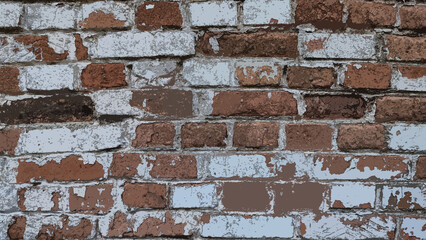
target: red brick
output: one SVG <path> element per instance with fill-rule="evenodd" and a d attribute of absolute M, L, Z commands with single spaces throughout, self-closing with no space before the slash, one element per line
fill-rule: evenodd
<path fill-rule="evenodd" d="M 332 86 L 332 85 L 336 83 L 336 76 L 335 72 L 333 68 L 329 68 L 321 67 L 317 68 L 309 67 L 295 66 L 291 66 L 288 70 L 287 75 L 287 79 L 289 88 L 304 88 L 308 89 L 315 88 L 328 88 Z"/>
<path fill-rule="evenodd" d="M 190 148 L 213 147 L 225 147 L 226 145 L 225 141 L 227 137 L 227 127 L 225 123 L 187 123 L 182 126 L 181 133 L 181 142 L 183 148 Z"/>
<path fill-rule="evenodd" d="M 409 61 L 426 60 L 426 37 L 409 37 L 405 36 L 387 35 L 386 38 L 386 46 L 388 51 L 387 58 L 389 60 L 400 60 Z"/>
<path fill-rule="evenodd" d="M 303 117 L 310 119 L 358 119 L 363 117 L 364 115 L 367 103 L 361 96 L 353 95 L 307 95 L 304 97 L 306 105 L 306 110 Z"/>
<path fill-rule="evenodd" d="M 248 33 L 214 33 L 208 32 L 198 41 L 196 49 L 204 55 L 213 56 L 240 57 L 282 57 L 295 58 L 299 55 L 297 47 L 298 45 L 298 38 L 297 34 L 291 33 L 266 32 Z M 210 41 L 211 38 L 215 39 L 218 43 L 220 47 L 218 51 L 213 50 Z"/>
<path fill-rule="evenodd" d="M 97 185 L 82 187 L 85 189 L 85 193 L 84 197 L 80 196 L 75 192 L 81 187 L 71 187 L 69 190 L 69 205 L 70 211 L 74 211 L 79 212 L 93 214 L 104 214 L 108 212 L 112 207 L 114 203 L 113 198 L 111 194 L 113 186 L 112 184 L 105 184 L 101 185 Z"/>
<path fill-rule="evenodd" d="M 417 79 L 426 76 L 426 67 L 418 66 L 408 66 L 400 65 L 396 67 L 401 74 L 401 76 L 406 78 L 413 79 Z"/>
<path fill-rule="evenodd" d="M 266 183 L 260 182 L 227 182 L 222 185 L 223 195 L 222 203 L 225 209 L 231 211 L 246 211 L 250 212 L 257 211 L 265 211 L 269 210 L 271 198 L 268 193 L 266 187 Z"/>
<path fill-rule="evenodd" d="M 92 63 L 94 64 L 89 64 L 86 68 L 82 70 L 81 76 L 82 86 L 91 89 L 96 90 L 104 88 L 110 88 L 127 86 L 125 70 L 125 66 L 121 63 L 109 64 Z"/>
<path fill-rule="evenodd" d="M 278 137 L 280 128 L 279 123 L 275 122 L 258 122 L 250 123 L 245 122 L 241 123 L 235 123 L 234 127 L 233 146 L 241 149 L 246 148 L 273 149 L 278 147 Z"/>
<path fill-rule="evenodd" d="M 36 60 L 41 60 L 45 62 L 50 63 L 59 61 L 67 59 L 69 53 L 67 49 L 62 53 L 56 53 L 54 49 L 49 45 L 49 37 L 46 35 L 41 36 L 23 35 L 14 37 L 14 40 L 25 45 L 26 49 L 31 52 L 35 55 Z"/>
<path fill-rule="evenodd" d="M 12 240 L 24 239 L 25 230 L 26 228 L 26 224 L 27 220 L 25 216 L 19 216 L 17 217 L 13 217 L 13 223 L 9 225 L 7 232 L 8 237 Z"/>
<path fill-rule="evenodd" d="M 344 86 L 347 87 L 362 89 L 385 89 L 389 88 L 391 80 L 391 66 L 383 64 L 365 63 L 353 63 L 346 66 L 347 70 L 345 73 L 345 77 Z"/>
<path fill-rule="evenodd" d="M 20 93 L 19 86 L 19 78 L 18 80 L 19 74 L 19 69 L 14 67 L 0 67 L 0 93 L 15 95 Z"/>
<path fill-rule="evenodd" d="M 136 25 L 139 30 L 144 31 L 148 31 L 158 29 L 162 27 L 175 27 L 173 28 L 181 27 L 183 20 L 179 7 L 179 2 L 165 2 L 145 1 L 142 5 L 138 6 L 136 16 Z M 149 8 L 147 7 L 149 4 Z"/>
<path fill-rule="evenodd" d="M 148 123 L 139 125 L 136 129 L 136 138 L 133 140 L 132 145 L 134 147 L 172 147 L 174 142 L 175 132 L 176 134 L 175 128 L 173 123 Z"/>
<path fill-rule="evenodd" d="M 329 125 L 325 124 L 286 124 L 286 149 L 293 150 L 322 150 L 326 151 L 332 149 L 332 139 L 333 129 Z"/>
<path fill-rule="evenodd" d="M 15 153 L 15 149 L 18 143 L 19 137 L 20 139 L 21 129 L 3 129 L 1 130 L 0 131 L 0 154 L 5 154 L 12 155 Z"/>
<path fill-rule="evenodd" d="M 92 232 L 95 231 L 96 226 L 96 222 L 90 220 L 86 218 L 81 218 L 79 222 L 70 222 L 68 216 L 62 214 L 62 221 L 60 222 L 50 224 L 42 225 L 35 239 L 89 239 Z"/>
<path fill-rule="evenodd" d="M 339 149 L 344 150 L 370 149 L 382 149 L 386 147 L 385 135 L 386 133 L 384 125 L 374 124 L 349 124 L 347 125 L 342 125 L 339 130 L 338 133 L 337 141 Z"/>
<path fill-rule="evenodd" d="M 347 21 L 349 26 L 355 28 L 363 28 L 386 27 L 392 27 L 396 22 L 396 8 L 393 7 L 394 4 L 389 4 L 374 2 L 369 2 L 354 0 L 350 0 L 348 8 L 349 15 Z"/>
<path fill-rule="evenodd" d="M 166 208 L 166 185 L 162 184 L 140 183 L 126 183 L 124 186 L 124 191 L 122 195 L 123 201 L 126 205 L 130 207 L 145 208 Z"/>
<path fill-rule="evenodd" d="M 417 5 L 415 6 L 405 6 L 401 7 L 399 12 L 400 16 L 401 24 L 401 28 L 410 29 L 421 30 L 425 30 L 426 26 L 426 6 L 424 5 Z"/>
<path fill-rule="evenodd" d="M 391 122 L 395 121 L 418 122 L 426 122 L 426 98 L 422 97 L 401 97 L 385 96 L 377 99 L 376 104 L 376 111 L 375 118 L 377 122 Z"/>
<path fill-rule="evenodd" d="M 416 166 L 416 172 L 414 178 L 418 180 L 425 180 L 426 178 L 426 156 L 421 156 L 423 157 L 419 157 Z"/>
<path fill-rule="evenodd" d="M 83 41 L 80 34 L 74 34 L 75 41 L 76 55 L 77 60 L 79 60 L 79 61 L 88 59 L 88 47 L 84 46 Z"/>
<path fill-rule="evenodd" d="M 237 66 L 235 73 L 236 77 L 238 81 L 241 86 L 277 86 L 280 84 L 282 75 L 282 67 L 278 64 L 271 65 L 267 65 L 261 66 L 256 63 L 252 65 L 245 65 Z"/>
<path fill-rule="evenodd" d="M 307 24 L 309 23 L 319 28 L 326 28 L 335 29 L 339 28 L 343 26 L 342 20 L 343 14 L 343 4 L 341 4 L 339 0 L 326 0 L 328 1 L 320 0 L 297 0 L 297 5 L 295 15 L 295 20 L 297 25 L 303 24 Z"/>
<path fill-rule="evenodd" d="M 264 91 L 224 91 L 215 93 L 212 104 L 213 110 L 211 115 L 236 116 L 292 116 L 297 115 L 297 102 L 291 93 L 284 91 L 270 91 L 272 92 Z"/>

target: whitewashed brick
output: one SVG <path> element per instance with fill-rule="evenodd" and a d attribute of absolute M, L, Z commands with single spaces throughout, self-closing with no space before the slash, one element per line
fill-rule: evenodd
<path fill-rule="evenodd" d="M 398 150 L 426 151 L 426 124 L 414 125 L 403 124 L 399 124 L 392 127 L 389 132 L 389 146 L 391 149 Z"/>
<path fill-rule="evenodd" d="M 132 91 L 128 90 L 103 90 L 94 92 L 91 96 L 95 105 L 95 109 L 98 114 L 103 115 L 131 115 L 136 114 L 141 111 L 135 107 L 132 107 L 129 102 L 131 101 L 133 95 Z"/>
<path fill-rule="evenodd" d="M 132 69 L 131 83 L 133 88 L 140 88 L 152 86 L 158 87 L 159 86 L 163 86 L 170 85 L 174 77 L 172 74 L 177 68 L 177 62 L 172 60 L 163 60 L 161 61 L 157 60 L 152 61 L 148 61 L 136 62 L 132 63 L 133 68 Z"/>
<path fill-rule="evenodd" d="M 426 75 L 420 76 L 419 77 L 409 76 L 404 75 L 398 68 L 395 73 L 392 77 L 392 83 L 391 81 L 392 88 L 399 90 L 414 91 L 426 91 Z"/>
<path fill-rule="evenodd" d="M 208 165 L 208 175 L 213 178 L 228 178 L 237 177 L 241 178 L 245 177 L 256 178 L 263 178 L 274 177 L 275 175 L 273 167 L 268 166 L 267 159 L 264 155 L 232 155 L 230 156 L 212 156 Z"/>
<path fill-rule="evenodd" d="M 96 2 L 87 4 L 83 4 L 79 13 L 77 23 L 78 21 L 78 25 L 84 28 L 88 26 L 94 25 L 91 22 L 97 14 L 108 15 L 112 15 L 113 20 L 118 21 L 123 21 L 123 27 L 129 26 L 133 23 L 134 19 L 134 10 L 130 6 L 126 4 L 121 2 L 105 1 L 100 1 Z M 101 25 L 103 23 L 97 23 Z"/>
<path fill-rule="evenodd" d="M 12 211 L 16 211 L 18 210 L 18 206 L 17 189 L 15 185 L 11 184 L 3 183 L 1 180 L 0 185 L 0 199 L 2 199 L 2 201 L 0 201 L 0 211 L 4 211 L 7 212 Z M 0 172 L 3 176 L 3 171 Z"/>
<path fill-rule="evenodd" d="M 0 215 L 0 239 L 9 239 L 8 232 L 9 227 L 13 222 L 13 215 Z"/>
<path fill-rule="evenodd" d="M 382 202 L 383 208 L 395 209 L 399 208 L 400 209 L 421 209 L 426 207 L 426 191 L 420 187 L 394 187 L 384 186 L 382 192 Z"/>
<path fill-rule="evenodd" d="M 207 2 L 198 2 L 190 3 L 189 7 L 190 15 L 190 21 L 192 26 L 237 26 L 237 6 L 236 2 L 232 1 L 209 1 Z"/>
<path fill-rule="evenodd" d="M 67 205 L 65 196 L 64 192 L 61 188 L 57 187 L 48 187 L 35 187 L 25 188 L 25 192 L 22 199 L 19 200 L 23 202 L 23 208 L 24 206 L 26 211 L 52 211 L 55 206 L 55 202 L 53 200 L 53 194 L 56 193 L 60 194 L 61 197 L 58 200 L 58 209 L 64 210 L 66 205 Z"/>
<path fill-rule="evenodd" d="M 258 216 L 251 216 L 247 218 L 240 216 L 211 216 L 208 223 L 205 223 L 202 228 L 201 236 L 206 237 L 236 238 L 271 238 L 275 237 L 284 238 L 289 238 L 293 237 L 293 232 L 292 217 L 280 217 Z"/>
<path fill-rule="evenodd" d="M 426 228 L 425 230 L 426 222 L 426 218 L 407 217 L 402 220 L 401 229 L 401 236 L 405 239 L 426 239 Z"/>
<path fill-rule="evenodd" d="M 183 68 L 182 75 L 187 84 L 191 86 L 234 86 L 238 85 L 233 76 L 233 71 L 231 71 L 231 64 L 229 61 L 213 60 L 193 59 L 189 59 L 183 63 Z"/>
<path fill-rule="evenodd" d="M 15 3 L 9 2 L 11 3 L 0 3 L 0 27 L 4 28 L 7 27 L 17 27 L 19 26 L 20 16 L 21 16 L 23 12 L 23 8 L 21 4 L 19 3 Z"/>
<path fill-rule="evenodd" d="M 261 2 L 261 3 L 257 0 L 247 0 L 243 2 L 244 16 L 244 24 L 249 25 L 260 25 L 273 23 L 274 24 L 288 24 L 292 22 L 291 13 L 292 15 L 291 0 L 266 0 Z"/>
<path fill-rule="evenodd" d="M 20 86 L 19 86 L 22 91 L 33 90 L 56 90 L 65 89 L 74 90 L 74 70 L 72 65 L 39 65 L 37 66 L 30 66 L 20 68 L 19 82 Z"/>
<path fill-rule="evenodd" d="M 372 34 L 353 34 L 343 33 L 339 34 L 321 33 L 304 33 L 299 35 L 299 51 L 302 56 L 306 58 L 322 58 L 351 59 L 375 59 L 376 49 L 375 50 L 376 42 L 376 37 Z"/>
<path fill-rule="evenodd" d="M 146 32 L 137 32 L 139 33 L 130 32 L 112 33 L 99 37 L 96 44 L 89 46 L 89 53 L 95 58 L 122 57 L 139 57 L 162 56 L 168 55 L 173 56 L 183 56 L 190 55 L 195 53 L 195 39 L 193 33 L 178 31 L 173 32 L 158 32 L 154 33 Z"/>
<path fill-rule="evenodd" d="M 335 185 L 331 186 L 330 195 L 330 199 L 332 207 L 336 206 L 338 208 L 374 208 L 375 200 L 375 187 L 362 184 L 358 183 L 345 183 L 343 184 Z"/>
<path fill-rule="evenodd" d="M 32 30 L 47 29 L 67 29 L 74 28 L 74 24 L 75 14 L 74 7 L 69 5 L 59 5 L 56 3 L 51 4 L 30 4 L 25 7 L 26 11 L 25 14 L 24 23 L 25 27 Z"/>
<path fill-rule="evenodd" d="M 173 208 L 210 208 L 215 207 L 216 203 L 216 195 L 217 197 L 216 186 L 213 184 L 203 184 L 201 185 L 179 185 L 173 187 L 173 191 L 171 199 Z"/>

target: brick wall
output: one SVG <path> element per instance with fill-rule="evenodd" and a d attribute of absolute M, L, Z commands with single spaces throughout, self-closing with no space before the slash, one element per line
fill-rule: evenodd
<path fill-rule="evenodd" d="M 0 1 L 0 239 L 61 239 L 182 238 L 202 239 L 215 238 L 351 239 L 426 239 L 425 197 L 426 165 L 426 6 L 423 0 L 326 0 L 144 1 L 140 0 L 114 1 L 10 1 Z"/>

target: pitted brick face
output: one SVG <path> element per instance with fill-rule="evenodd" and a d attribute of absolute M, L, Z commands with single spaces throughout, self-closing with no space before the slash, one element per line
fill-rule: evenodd
<path fill-rule="evenodd" d="M 5 93 L 13 95 L 21 93 L 20 92 L 18 75 L 19 77 L 19 70 L 18 68 L 10 67 L 0 67 L 0 91 L 1 93 Z"/>
<path fill-rule="evenodd" d="M 122 87 L 127 85 L 126 78 L 125 68 L 124 64 L 91 64 L 82 70 L 81 76 L 82 86 L 91 89 L 97 90 L 103 88 Z"/>
<path fill-rule="evenodd" d="M 348 11 L 349 13 L 348 20 L 348 25 L 354 28 L 364 28 L 385 27 L 389 27 L 393 26 L 396 22 L 396 15 L 397 9 L 391 4 L 368 2 L 353 0 L 349 1 Z"/>
<path fill-rule="evenodd" d="M 137 8 L 136 21 L 137 28 L 142 31 L 147 31 L 154 30 L 158 29 L 162 27 L 178 28 L 183 24 L 183 20 L 179 6 L 179 2 L 162 2 L 146 1 Z"/>

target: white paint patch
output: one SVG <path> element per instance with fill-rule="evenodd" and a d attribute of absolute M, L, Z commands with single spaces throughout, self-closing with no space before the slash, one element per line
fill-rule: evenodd
<path fill-rule="evenodd" d="M 91 94 L 91 96 L 95 105 L 96 112 L 101 115 L 131 115 L 135 114 L 141 110 L 131 106 L 129 103 L 132 98 L 133 93 L 129 90 L 100 90 L 102 91 L 97 91 Z"/>
<path fill-rule="evenodd" d="M 131 84 L 133 88 L 142 88 L 151 86 L 160 87 L 170 84 L 174 77 L 172 74 L 177 68 L 177 62 L 172 60 L 165 60 L 163 61 L 156 60 L 152 61 L 147 61 L 135 62 L 131 64 L 133 65 L 131 79 Z"/>
<path fill-rule="evenodd" d="M 60 192 L 60 188 L 44 187 L 32 187 L 30 188 L 26 188 L 25 195 L 25 200 L 24 205 L 26 209 L 26 211 L 51 211 L 51 210 L 54 206 L 54 202 L 52 201 L 53 193 L 56 192 Z M 63 207 L 63 204 L 61 204 L 61 207 Z"/>
<path fill-rule="evenodd" d="M 233 75 L 233 71 L 230 70 L 232 66 L 230 61 L 216 60 L 207 60 L 194 58 L 183 62 L 183 68 L 182 75 L 187 84 L 191 86 L 237 86 L 237 82 L 235 80 Z"/>
<path fill-rule="evenodd" d="M 216 38 L 217 37 L 210 37 L 209 40 L 209 44 L 210 44 L 212 49 L 214 53 L 218 53 L 220 49 L 219 43 L 218 42 Z"/>
<path fill-rule="evenodd" d="M 3 181 L 0 181 L 0 200 L 1 198 L 0 205 L 0 211 L 5 212 L 13 211 L 17 211 L 18 209 L 18 205 L 17 190 L 15 186 L 16 185 L 11 184 L 3 183 Z M 1 176 L 4 173 L 0 172 Z"/>
<path fill-rule="evenodd" d="M 172 202 L 172 208 L 212 208 L 216 206 L 216 195 L 217 197 L 216 186 L 213 184 L 205 184 L 201 185 L 174 186 L 171 198 Z"/>
<path fill-rule="evenodd" d="M 18 27 L 19 25 L 20 17 L 23 13 L 23 9 L 22 4 L 18 3 L 14 3 L 10 2 L 11 3 L 0 3 L 0 27 Z"/>
<path fill-rule="evenodd" d="M 217 1 L 210 1 L 208 2 L 198 2 L 190 3 L 189 7 L 190 15 L 190 22 L 192 26 L 237 26 L 237 3 L 233 1 L 225 1 L 221 2 Z"/>
<path fill-rule="evenodd" d="M 69 29 L 74 28 L 74 23 L 75 16 L 74 7 L 69 5 L 62 6 L 58 6 L 54 3 L 55 4 L 32 4 L 26 5 L 26 12 L 24 20 L 24 26 L 30 30 L 53 29 Z"/>
<path fill-rule="evenodd" d="M 392 78 L 391 82 L 392 88 L 399 90 L 414 91 L 426 91 L 426 75 L 422 76 L 418 78 L 412 78 L 404 77 L 401 72 L 397 70 L 395 75 L 392 76 Z"/>
<path fill-rule="evenodd" d="M 345 208 L 358 208 L 362 204 L 370 204 L 371 207 L 374 208 L 375 200 L 375 187 L 362 184 L 358 183 L 343 183 L 345 184 L 333 185 L 331 188 L 330 198 L 332 206 L 335 201 L 339 201 L 343 204 Z"/>
<path fill-rule="evenodd" d="M 20 68 L 19 82 L 19 86 L 21 91 L 34 90 L 57 90 L 66 89 L 73 90 L 74 76 L 74 71 L 72 65 L 43 65 L 41 66 L 28 66 Z"/>
<path fill-rule="evenodd" d="M 426 191 L 420 187 L 396 187 L 384 186 L 382 192 L 382 202 L 383 208 L 385 208 L 390 205 L 391 207 L 392 205 L 391 200 L 393 201 L 395 197 L 397 202 L 398 202 L 403 198 L 408 196 L 411 199 L 407 201 L 410 205 L 410 209 L 413 209 L 415 203 L 419 205 L 423 208 L 425 208 L 426 206 Z"/>
<path fill-rule="evenodd" d="M 103 1 L 98 2 L 90 3 L 82 5 L 82 9 L 79 15 L 78 21 L 79 25 L 83 21 L 88 18 L 91 13 L 102 12 L 106 14 L 113 14 L 116 20 L 125 21 L 123 26 L 129 26 L 134 20 L 134 10 L 130 6 L 126 4 L 121 2 Z"/>
<path fill-rule="evenodd" d="M 416 239 L 426 239 L 426 230 L 424 229 L 426 225 L 426 219 L 424 218 L 411 218 L 407 217 L 402 220 L 401 228 L 401 232 L 405 235 L 405 234 Z"/>
<path fill-rule="evenodd" d="M 207 169 L 209 177 L 216 178 L 229 178 L 236 177 L 265 178 L 277 176 L 276 175 L 273 167 L 269 167 L 266 162 L 266 157 L 262 155 L 232 155 L 230 156 L 212 156 L 208 165 Z"/>
<path fill-rule="evenodd" d="M 274 25 L 274 21 L 279 24 L 288 24 L 293 22 L 291 15 L 292 14 L 291 1 L 289 0 L 266 0 L 261 2 L 260 4 L 258 0 L 246 0 L 243 4 L 244 14 L 243 16 L 244 20 L 244 24 L 249 25 L 261 25 L 273 23 Z"/>
<path fill-rule="evenodd" d="M 73 194 L 78 196 L 79 197 L 83 198 L 85 197 L 86 187 L 75 187 L 71 188 L 73 189 Z"/>
<path fill-rule="evenodd" d="M 415 125 L 401 124 L 397 124 L 390 129 L 389 134 L 390 141 L 389 142 L 389 146 L 391 149 L 398 150 L 426 151 L 426 124 Z"/>

